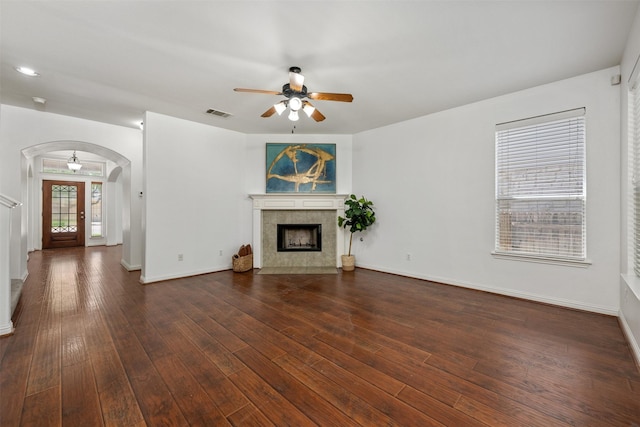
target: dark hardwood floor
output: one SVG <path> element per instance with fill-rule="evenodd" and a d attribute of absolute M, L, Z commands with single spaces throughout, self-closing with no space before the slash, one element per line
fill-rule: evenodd
<path fill-rule="evenodd" d="M 581 312 L 361 269 L 338 275 L 259 275 L 228 271 L 142 286 L 137 272 L 126 272 L 120 265 L 120 247 L 45 250 L 31 254 L 28 278 L 14 319 L 16 334 L 0 339 L 0 426 L 182 426 L 260 426 L 264 425 L 379 426 L 640 426 L 640 375 L 615 317 Z"/>

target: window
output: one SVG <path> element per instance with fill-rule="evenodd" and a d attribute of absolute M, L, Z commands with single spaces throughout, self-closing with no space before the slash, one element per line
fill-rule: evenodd
<path fill-rule="evenodd" d="M 636 78 L 635 82 L 632 86 L 629 96 L 629 142 L 633 163 L 631 168 L 632 180 L 630 187 L 633 192 L 633 212 L 632 216 L 633 220 L 633 267 L 636 275 L 640 277 L 640 177 L 640 78 Z"/>
<path fill-rule="evenodd" d="M 91 185 L 91 237 L 103 237 L 102 206 L 102 183 L 98 182 L 92 182 Z"/>
<path fill-rule="evenodd" d="M 104 163 L 89 161 L 81 161 L 82 167 L 80 170 L 75 172 L 70 170 L 67 165 L 67 159 L 42 158 L 42 172 L 47 173 L 72 175 L 93 176 L 104 176 Z"/>
<path fill-rule="evenodd" d="M 77 215 L 78 209 L 78 187 L 73 185 L 59 185 L 53 184 L 51 188 L 51 233 L 69 233 L 78 231 Z"/>
<path fill-rule="evenodd" d="M 496 221 L 495 254 L 502 254 L 555 259 L 563 261 L 584 261 L 586 257 L 586 232 L 585 209 L 586 201 L 585 174 L 585 125 L 584 108 L 518 121 L 501 124 L 496 127 Z"/>

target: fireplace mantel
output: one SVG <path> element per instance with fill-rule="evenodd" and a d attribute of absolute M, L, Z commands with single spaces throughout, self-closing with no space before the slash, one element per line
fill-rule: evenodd
<path fill-rule="evenodd" d="M 336 216 L 344 216 L 344 202 L 348 196 L 347 194 L 324 194 L 302 193 L 274 193 L 270 194 L 250 194 L 249 196 L 253 201 L 253 238 L 254 266 L 262 269 L 262 211 L 269 210 L 331 210 L 336 211 Z M 337 225 L 337 218 L 335 223 L 336 231 L 336 266 L 341 267 L 341 256 L 344 252 L 344 230 Z"/>
<path fill-rule="evenodd" d="M 308 210 L 316 209 L 323 210 L 344 210 L 344 202 L 349 195 L 343 194 L 324 194 L 302 193 L 274 193 L 270 194 L 252 194 L 248 196 L 253 199 L 253 210 L 299 210 L 297 209 Z"/>

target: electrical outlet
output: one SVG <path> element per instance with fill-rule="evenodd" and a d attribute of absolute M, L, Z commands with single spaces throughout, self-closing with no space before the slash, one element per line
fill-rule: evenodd
<path fill-rule="evenodd" d="M 219 252 L 219 256 L 222 256 L 223 254 L 223 250 L 220 249 Z"/>
<path fill-rule="evenodd" d="M 178 254 L 178 261 L 183 261 L 184 257 L 183 259 L 183 254 Z"/>
<path fill-rule="evenodd" d="M 407 253 L 406 255 L 406 259 L 407 261 L 411 261 L 411 257 L 412 257 L 410 253 Z"/>

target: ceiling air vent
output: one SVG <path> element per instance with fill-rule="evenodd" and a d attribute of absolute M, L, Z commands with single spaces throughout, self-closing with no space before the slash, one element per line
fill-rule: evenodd
<path fill-rule="evenodd" d="M 205 113 L 224 118 L 228 118 L 229 117 L 233 115 L 230 113 L 225 112 L 213 109 L 208 109 Z"/>

